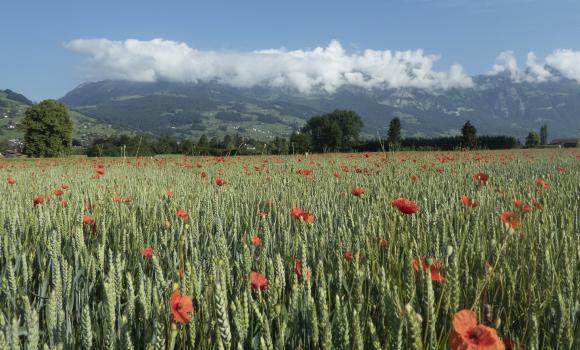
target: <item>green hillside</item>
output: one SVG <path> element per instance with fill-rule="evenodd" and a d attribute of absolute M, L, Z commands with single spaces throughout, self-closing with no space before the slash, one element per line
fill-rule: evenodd
<path fill-rule="evenodd" d="M 19 131 L 18 127 L 25 114 L 26 109 L 34 103 L 22 95 L 9 90 L 0 90 L 0 143 L 19 138 L 23 139 L 23 132 Z M 76 111 L 69 111 L 69 113 L 74 125 L 73 138 L 83 144 L 89 144 L 93 139 L 106 137 L 117 134 L 121 132 L 131 133 L 125 129 L 86 116 Z"/>

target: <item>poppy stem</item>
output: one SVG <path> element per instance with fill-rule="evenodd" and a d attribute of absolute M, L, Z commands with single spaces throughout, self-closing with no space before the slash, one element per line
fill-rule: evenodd
<path fill-rule="evenodd" d="M 495 262 L 495 265 L 487 275 L 482 285 L 480 290 L 476 293 L 476 297 L 473 304 L 471 308 L 472 310 L 475 309 L 475 308 L 479 301 L 484 291 L 494 274 L 497 266 L 499 265 L 499 262 L 503 255 L 505 249 L 507 245 L 507 242 L 510 236 L 506 236 L 502 245 L 500 248 L 497 258 Z"/>

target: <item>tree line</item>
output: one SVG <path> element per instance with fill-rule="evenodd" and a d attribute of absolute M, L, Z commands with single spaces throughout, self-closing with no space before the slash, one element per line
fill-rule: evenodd
<path fill-rule="evenodd" d="M 336 110 L 332 112 L 312 117 L 300 130 L 295 130 L 288 139 L 279 137 L 267 142 L 235 135 L 226 135 L 222 138 L 202 136 L 195 140 L 189 139 L 179 139 L 169 136 L 155 137 L 151 135 L 122 135 L 93 140 L 91 145 L 79 151 L 79 145 L 75 148 L 76 152 L 92 156 L 145 156 L 161 154 L 207 155 L 246 154 L 290 154 L 310 152 L 320 153 L 327 152 L 356 152 L 408 150 L 503 149 L 515 148 L 522 146 L 514 136 L 478 136 L 476 127 L 468 121 L 461 127 L 461 135 L 430 138 L 402 137 L 400 119 L 396 117 L 391 119 L 386 139 L 378 138 L 361 140 L 360 135 L 363 125 L 362 119 L 356 112 L 348 110 Z M 66 108 L 60 101 L 46 100 L 27 109 L 21 128 L 25 133 L 24 142 L 24 153 L 34 157 L 49 157 L 64 156 L 73 153 L 72 124 Z M 541 127 L 540 135 L 531 131 L 526 140 L 526 147 L 532 147 L 541 144 L 547 144 L 547 125 Z"/>

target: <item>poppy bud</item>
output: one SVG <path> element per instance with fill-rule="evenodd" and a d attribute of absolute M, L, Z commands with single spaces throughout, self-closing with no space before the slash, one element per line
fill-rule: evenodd
<path fill-rule="evenodd" d="M 453 253 L 454 249 L 453 246 L 447 246 L 447 257 L 450 257 Z"/>

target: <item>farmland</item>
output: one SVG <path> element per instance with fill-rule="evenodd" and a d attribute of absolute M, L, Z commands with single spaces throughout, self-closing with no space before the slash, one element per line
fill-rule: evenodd
<path fill-rule="evenodd" d="M 453 318 L 462 310 L 472 310 L 498 348 L 563 349 L 580 348 L 580 180 L 580 150 L 563 150 L 342 154 L 305 156 L 116 158 L 1 161 L 0 242 L 0 348 L 46 348 L 259 349 L 445 349 L 463 332 Z"/>

